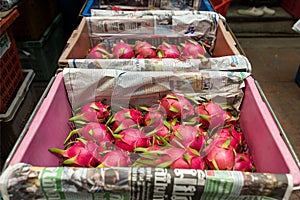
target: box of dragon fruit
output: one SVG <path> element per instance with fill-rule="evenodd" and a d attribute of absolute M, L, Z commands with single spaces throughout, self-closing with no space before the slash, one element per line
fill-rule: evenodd
<path fill-rule="evenodd" d="M 246 197 L 261 196 L 278 199 L 282 199 L 291 192 L 291 187 L 300 185 L 300 170 L 291 152 L 281 135 L 278 127 L 260 93 L 253 78 L 249 73 L 241 72 L 204 70 L 195 72 L 155 72 L 127 71 L 111 69 L 88 69 L 64 68 L 51 82 L 41 103 L 24 133 L 7 160 L 5 168 L 19 163 L 23 163 L 54 172 L 64 169 L 72 171 L 74 167 L 84 174 L 91 168 L 101 168 L 105 170 L 118 168 L 126 171 L 129 178 L 124 192 L 122 185 L 113 185 L 117 193 L 132 195 L 143 195 L 137 192 L 144 191 L 145 199 L 151 199 L 163 195 L 178 197 L 183 194 L 200 199 L 194 195 L 224 195 Z M 180 189 L 194 188 L 197 193 L 177 193 Z M 109 189 L 92 191 L 96 193 L 103 191 L 109 193 Z M 228 184 L 228 190 L 223 190 L 223 184 Z M 135 170 L 141 173 L 137 178 L 134 174 Z M 133 190 L 139 185 L 141 190 Z M 133 181 L 139 178 L 139 184 Z M 126 188 L 130 181 L 130 189 Z M 84 159 L 79 157 L 84 154 Z M 281 178 L 277 179 L 278 174 Z"/>
<path fill-rule="evenodd" d="M 226 23 L 223 18 L 214 12 L 198 11 L 178 11 L 155 10 L 151 11 L 130 12 L 123 14 L 110 12 L 105 14 L 103 12 L 91 17 L 83 17 L 78 27 L 70 37 L 58 61 L 59 67 L 70 67 L 69 63 L 85 60 L 89 63 L 93 63 L 95 59 L 105 59 L 108 64 L 114 60 L 120 59 L 125 60 L 134 60 L 139 59 L 152 60 L 173 59 L 173 64 L 180 60 L 193 59 L 204 60 L 211 57 L 218 57 L 243 54 L 234 39 L 231 33 L 226 29 Z"/>

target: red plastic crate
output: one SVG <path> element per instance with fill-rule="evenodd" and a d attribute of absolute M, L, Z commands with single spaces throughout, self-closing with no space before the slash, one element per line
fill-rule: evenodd
<path fill-rule="evenodd" d="M 18 11 L 15 8 L 9 15 L 2 19 L 0 23 L 1 28 L 1 32 L 0 38 L 2 46 L 1 45 L 0 64 L 0 89 L 1 93 L 0 98 L 0 113 L 5 113 L 14 98 L 15 95 L 24 78 L 16 44 L 11 27 L 11 25 L 14 21 L 19 15 Z"/>
<path fill-rule="evenodd" d="M 300 18 L 300 1 L 298 0 L 282 0 L 281 3 L 281 7 L 283 8 L 295 18 L 298 19 Z"/>
<path fill-rule="evenodd" d="M 214 8 L 215 12 L 219 13 L 220 14 L 225 17 L 229 8 L 229 6 L 232 0 L 211 0 L 211 3 Z"/>

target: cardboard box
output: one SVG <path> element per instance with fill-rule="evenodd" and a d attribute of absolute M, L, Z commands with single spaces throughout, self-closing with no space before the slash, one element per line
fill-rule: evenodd
<path fill-rule="evenodd" d="M 300 185 L 300 171 L 292 155 L 282 137 L 279 129 L 261 96 L 253 78 L 249 76 L 245 79 L 244 98 L 241 107 L 240 126 L 244 134 L 256 167 L 257 171 L 263 173 L 286 174 L 292 175 L 294 185 Z M 44 99 L 32 120 L 29 127 L 20 143 L 16 145 L 16 151 L 12 151 L 5 165 L 9 166 L 21 162 L 27 163 L 34 166 L 57 167 L 59 162 L 59 158 L 48 152 L 48 148 L 56 147 L 63 148 L 63 142 L 67 136 L 70 130 L 70 126 L 67 122 L 72 115 L 71 105 L 67 94 L 63 77 L 63 73 L 58 73 L 50 87 L 48 94 Z"/>
<path fill-rule="evenodd" d="M 57 64 L 61 67 L 68 67 L 68 60 L 77 59 L 83 59 L 86 57 L 88 49 L 92 48 L 91 39 L 89 33 L 89 28 L 87 22 L 87 18 L 83 17 L 80 24 L 76 30 L 74 30 L 72 34 L 68 40 L 64 50 L 61 55 Z M 219 20 L 215 36 L 214 45 L 211 57 L 218 57 L 232 55 L 237 55 L 244 54 L 236 41 L 236 40 L 226 25 L 222 20 Z"/>

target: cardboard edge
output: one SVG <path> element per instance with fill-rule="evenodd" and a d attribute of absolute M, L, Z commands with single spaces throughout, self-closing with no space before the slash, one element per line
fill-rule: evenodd
<path fill-rule="evenodd" d="M 76 44 L 80 37 L 80 33 L 82 33 L 84 28 L 86 24 L 86 17 L 82 17 L 82 19 L 80 23 L 77 28 L 72 33 L 70 37 L 67 41 L 65 47 L 62 52 L 58 60 L 58 66 L 63 67 L 67 67 L 68 65 L 68 58 L 67 58 L 72 50 Z"/>

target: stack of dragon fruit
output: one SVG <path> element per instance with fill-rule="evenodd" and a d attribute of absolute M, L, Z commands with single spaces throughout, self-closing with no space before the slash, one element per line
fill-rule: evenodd
<path fill-rule="evenodd" d="M 156 47 L 146 41 L 137 40 L 134 44 L 130 44 L 126 43 L 122 40 L 114 45 L 111 49 L 106 47 L 103 43 L 99 43 L 90 49 L 87 54 L 87 59 L 121 59 L 144 58 L 168 58 L 191 59 L 200 59 L 205 57 L 206 51 L 203 45 L 196 41 L 188 37 L 184 42 L 179 45 L 176 45 L 166 41 L 164 41 Z"/>
<path fill-rule="evenodd" d="M 61 165 L 67 166 L 86 167 L 148 167 L 220 170 L 255 171 L 255 167 L 244 137 L 239 126 L 239 114 L 234 114 L 233 109 L 229 106 L 222 105 L 204 98 L 196 99 L 187 95 L 171 93 L 158 100 L 155 105 L 149 106 L 140 106 L 123 108 L 113 111 L 112 106 L 102 101 L 96 101 L 87 103 L 78 109 L 69 120 L 74 127 L 64 141 L 65 149 L 55 148 L 49 148 L 49 151 L 61 158 Z"/>

